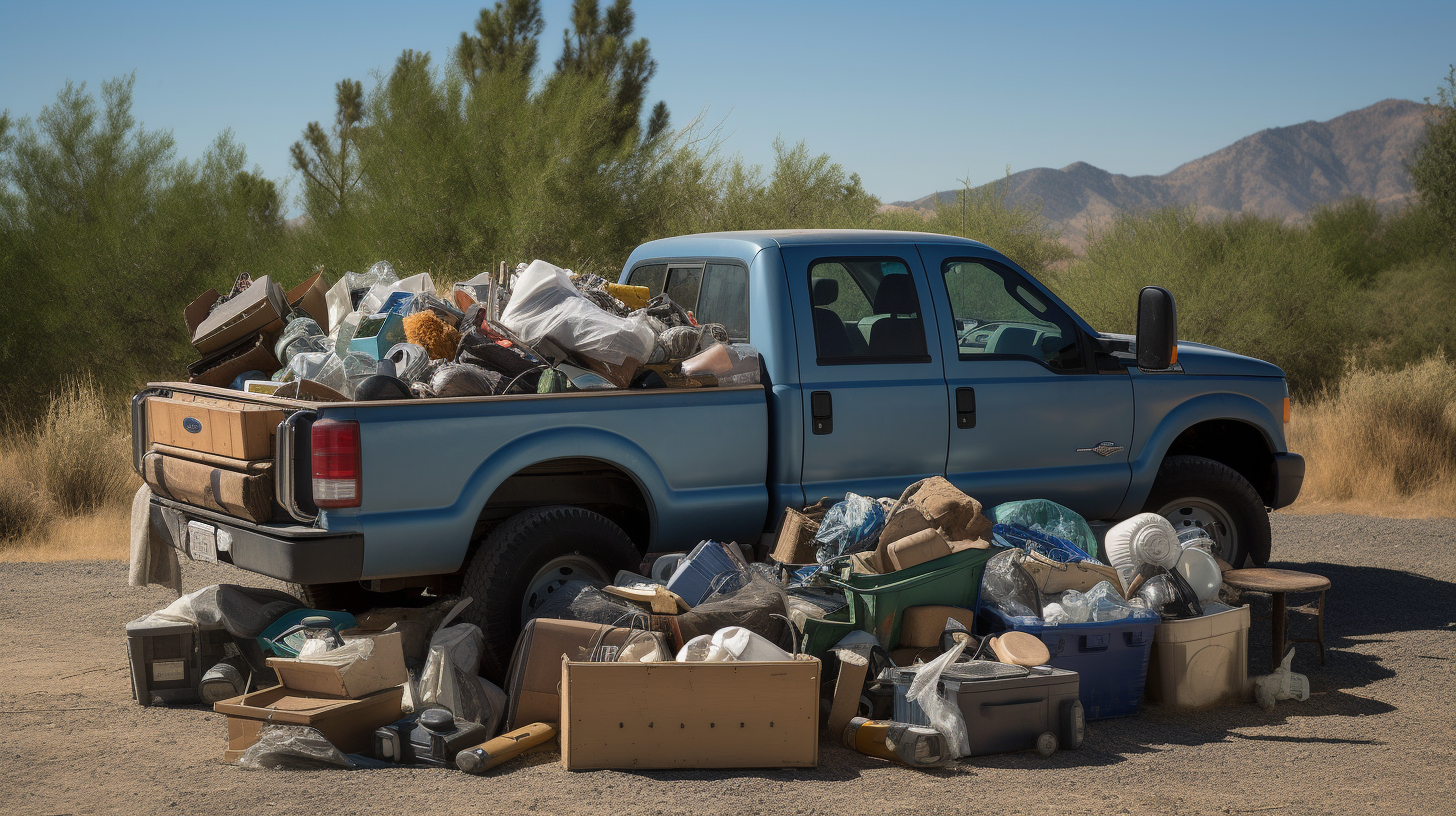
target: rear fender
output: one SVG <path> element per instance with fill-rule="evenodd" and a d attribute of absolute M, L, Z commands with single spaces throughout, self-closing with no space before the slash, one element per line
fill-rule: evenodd
<path fill-rule="evenodd" d="M 471 474 L 455 503 L 448 506 L 423 510 L 360 514 L 359 521 L 366 534 L 364 578 L 454 573 L 463 567 L 477 520 L 491 497 L 502 483 L 525 468 L 555 459 L 592 458 L 613 465 L 635 479 L 648 502 L 652 540 L 658 536 L 656 499 L 672 494 L 657 463 L 632 440 L 610 431 L 588 427 L 550 428 L 521 436 L 500 447 Z"/>

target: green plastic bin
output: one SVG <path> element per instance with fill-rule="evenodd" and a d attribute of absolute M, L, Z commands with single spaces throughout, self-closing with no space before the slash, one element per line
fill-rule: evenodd
<path fill-rule="evenodd" d="M 907 569 L 880 575 L 855 574 L 846 568 L 839 578 L 830 579 L 831 585 L 844 590 L 849 598 L 848 615 L 843 619 L 810 619 L 805 625 L 802 652 L 820 657 L 849 631 L 860 630 L 872 633 L 886 649 L 898 647 L 904 610 L 913 606 L 942 605 L 971 609 L 976 609 L 984 566 L 1001 548 L 992 547 L 987 549 L 969 549 Z"/>

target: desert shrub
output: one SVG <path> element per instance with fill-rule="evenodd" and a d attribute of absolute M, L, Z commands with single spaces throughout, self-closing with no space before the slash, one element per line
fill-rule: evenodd
<path fill-rule="evenodd" d="M 0 450 L 0 547 L 29 535 L 39 529 L 50 516 L 50 510 L 43 496 L 25 476 L 20 465 L 19 458 L 11 452 Z"/>
<path fill-rule="evenodd" d="M 53 395 L 45 413 L 28 432 L 12 434 L 11 446 L 24 471 L 49 505 L 58 512 L 72 514 L 92 511 L 127 501 L 140 482 L 130 467 L 129 434 L 115 405 L 120 400 L 111 400 L 92 380 L 76 380 L 67 383 Z"/>
<path fill-rule="evenodd" d="M 1292 391 L 1310 395 L 1339 377 L 1346 350 L 1365 335 L 1355 312 L 1356 286 L 1345 277 L 1329 250 L 1306 230 L 1266 219 L 1242 217 L 1201 224 L 1193 210 L 1168 209 L 1120 216 L 1109 228 L 1091 233 L 1084 258 L 1045 276 L 1051 286 L 1099 331 L 1134 333 L 1138 291 L 1146 284 L 1166 286 L 1177 298 L 1180 339 L 1208 343 L 1277 363 L 1286 371 Z"/>

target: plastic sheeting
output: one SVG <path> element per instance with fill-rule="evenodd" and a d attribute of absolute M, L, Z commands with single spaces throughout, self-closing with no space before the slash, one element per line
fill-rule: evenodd
<path fill-rule="evenodd" d="M 1099 552 L 1095 535 L 1085 520 L 1077 513 L 1061 505 L 1046 499 L 1032 499 L 1001 503 L 985 513 L 994 524 L 1019 525 L 1033 531 L 1041 532 L 1072 543 L 1095 558 Z"/>
<path fill-rule="evenodd" d="M 826 514 L 815 537 L 817 562 L 825 564 L 839 557 L 873 549 L 885 524 L 886 514 L 882 506 L 875 500 L 848 492 L 844 500 L 834 505 Z"/>
<path fill-rule="evenodd" d="M 251 769 L 284 770 L 308 770 L 330 768 L 352 769 L 357 766 L 314 727 L 268 724 L 260 730 L 258 741 L 245 750 L 239 761 L 240 766 Z"/>
<path fill-rule="evenodd" d="M 576 290 L 566 270 L 536 259 L 519 276 L 500 323 L 534 347 L 546 339 L 583 361 L 605 364 L 609 370 L 599 371 L 620 387 L 626 386 L 639 365 L 651 357 L 657 339 L 644 315 L 619 317 L 601 309 Z"/>

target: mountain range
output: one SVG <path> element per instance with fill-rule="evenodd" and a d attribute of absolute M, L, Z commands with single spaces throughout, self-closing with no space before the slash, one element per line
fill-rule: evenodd
<path fill-rule="evenodd" d="M 1044 220 L 1062 231 L 1063 241 L 1076 248 L 1084 244 L 1088 229 L 1106 225 L 1119 212 L 1171 206 L 1195 206 L 1203 219 L 1246 213 L 1297 223 L 1305 220 L 1315 207 L 1355 195 L 1370 199 L 1389 210 L 1405 202 L 1413 190 L 1404 164 L 1423 132 L 1425 106 L 1412 101 L 1388 99 L 1328 120 L 1266 129 L 1162 175 L 1129 176 L 1111 173 L 1081 161 L 1059 169 L 1037 168 L 1014 173 L 1006 180 L 1009 204 L 1040 200 Z M 888 205 L 930 211 L 938 200 L 953 202 L 957 191 L 950 190 Z"/>

